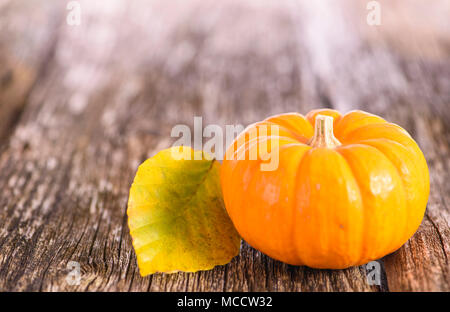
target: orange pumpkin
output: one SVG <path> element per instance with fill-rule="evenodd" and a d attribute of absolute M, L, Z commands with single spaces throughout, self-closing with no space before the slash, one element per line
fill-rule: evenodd
<path fill-rule="evenodd" d="M 305 117 L 296 113 L 288 113 L 274 116 L 249 126 L 228 149 L 221 170 L 221 183 L 226 208 L 238 232 L 250 245 L 271 257 L 293 265 L 304 265 L 315 268 L 339 269 L 363 264 L 382 257 L 398 249 L 416 232 L 423 218 L 429 193 L 429 173 L 425 159 L 417 144 L 404 129 L 377 116 L 361 111 L 353 111 L 343 115 L 334 110 L 324 109 L 309 112 Z M 278 167 L 271 171 L 263 171 L 261 165 L 266 162 L 269 153 L 278 152 Z M 262 152 L 263 141 L 267 143 L 268 149 Z M 270 130 L 270 126 L 278 126 L 278 131 Z M 257 133 L 256 137 L 251 138 L 250 133 Z M 258 157 L 251 159 L 252 153 Z"/>

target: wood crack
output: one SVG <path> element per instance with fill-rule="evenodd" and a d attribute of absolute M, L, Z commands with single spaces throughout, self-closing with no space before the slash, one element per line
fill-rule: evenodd
<path fill-rule="evenodd" d="M 426 213 L 425 216 L 429 221 L 432 225 L 439 239 L 440 244 L 443 254 L 444 255 L 446 264 L 448 263 L 448 257 L 447 252 L 445 249 L 445 247 L 442 235 L 438 227 L 429 215 L 430 214 Z"/>

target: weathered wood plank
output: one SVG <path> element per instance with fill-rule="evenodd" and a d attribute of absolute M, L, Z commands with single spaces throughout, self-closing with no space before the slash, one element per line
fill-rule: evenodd
<path fill-rule="evenodd" d="M 11 133 L 22 112 L 29 93 L 37 77 L 44 75 L 47 63 L 55 49 L 57 40 L 57 26 L 60 22 L 62 14 L 61 7 L 61 2 L 53 1 L 42 2 L 38 1 L 7 1 L 0 6 L 0 29 L 1 33 L 0 40 L 0 144 Z M 28 37 L 17 36 L 19 34 L 28 34 Z"/>
<path fill-rule="evenodd" d="M 448 50 L 445 36 L 435 39 L 439 44 L 422 55 L 419 36 L 413 38 L 418 45 L 413 54 L 405 54 L 404 45 L 393 40 L 392 32 L 369 29 L 365 22 L 365 3 L 329 1 L 314 5 L 310 2 L 236 1 L 176 1 L 169 4 L 165 1 L 115 1 L 106 6 L 97 1 L 80 1 L 83 11 L 82 24 L 76 27 L 62 26 L 56 30 L 58 39 L 54 53 L 49 53 L 45 71 L 27 92 L 25 109 L 0 158 L 0 290 L 141 291 L 267 291 L 354 291 L 415 290 L 448 290 L 448 187 L 445 183 L 449 164 L 448 117 L 449 91 Z M 383 259 L 387 270 L 381 286 L 368 286 L 364 266 L 342 270 L 316 270 L 286 265 L 267 257 L 244 243 L 240 255 L 227 265 L 200 273 L 157 274 L 143 278 L 139 275 L 127 225 L 126 208 L 129 187 L 138 164 L 161 149 L 171 145 L 170 128 L 179 123 L 191 125 L 195 116 L 204 116 L 204 124 L 248 124 L 279 112 L 296 111 L 304 113 L 313 108 L 325 106 L 345 111 L 359 107 L 382 115 L 406 127 L 422 146 L 429 162 L 432 179 L 432 192 L 426 218 L 418 233 L 401 250 Z M 77 287 L 66 283 L 68 261 L 81 263 L 81 283 Z M 10 33 L 33 34 L 33 29 L 18 29 Z M 24 15 L 28 14 L 27 1 L 13 1 L 23 5 Z"/>
<path fill-rule="evenodd" d="M 224 49 L 246 25 L 241 25 L 233 30 L 227 29 L 232 21 L 222 9 L 234 10 L 212 4 L 200 8 L 206 12 L 212 8 L 223 15 L 216 23 L 217 30 L 215 39 L 224 41 L 216 46 L 202 44 L 208 37 L 200 23 L 193 23 L 195 18 L 186 12 L 183 23 L 172 25 L 171 33 L 162 42 L 150 41 L 147 52 L 156 44 L 160 49 L 148 58 L 143 51 L 131 52 L 126 45 L 121 47 L 122 40 L 137 40 L 136 34 L 157 37 L 152 27 L 125 28 L 113 22 L 131 13 L 142 21 L 159 20 L 149 12 L 140 13 L 122 3 L 124 7 L 118 7 L 101 16 L 96 24 L 84 24 L 78 28 L 63 28 L 57 51 L 46 76 L 34 88 L 22 120 L 11 139 L 10 146 L 0 160 L 3 190 L 2 229 L 1 288 L 11 290 L 241 290 L 321 290 L 369 290 L 364 274 L 357 268 L 342 272 L 312 271 L 305 268 L 292 268 L 270 259 L 245 245 L 240 256 L 228 266 L 195 274 L 156 275 L 145 278 L 139 277 L 127 229 L 125 213 L 128 188 L 138 163 L 158 149 L 170 145 L 170 140 L 164 139 L 170 132 L 169 125 L 179 122 L 192 123 L 192 115 L 203 115 L 207 121 L 250 123 L 278 111 L 298 110 L 298 92 L 294 82 L 299 80 L 297 68 L 279 73 L 272 61 L 287 62 L 293 57 L 291 43 L 285 38 L 274 37 L 271 42 L 258 30 L 247 34 L 251 42 Z M 67 275 L 65 267 L 69 260 L 80 261 L 83 275 L 81 285 L 73 287 L 64 282 Z M 264 11 L 256 18 L 269 22 L 265 27 L 292 27 L 271 11 Z M 95 34 L 99 28 L 106 32 L 106 42 L 98 43 L 95 35 L 86 38 L 86 34 Z M 189 59 L 181 55 L 187 46 L 200 52 Z M 271 105 L 273 92 L 278 87 L 284 88 L 284 94 L 276 91 L 278 106 Z M 268 48 L 249 56 L 253 43 Z M 86 1 L 83 5 L 85 14 L 100 14 L 100 10 L 90 10 Z M 171 41 L 181 28 L 184 32 L 181 38 Z M 139 68 L 140 63 L 149 64 L 145 71 Z M 17 170 L 8 170 L 12 163 Z M 115 67 L 108 66 L 112 62 L 117 62 Z M 278 83 L 283 78 L 286 85 Z M 181 106 L 182 114 L 177 113 Z"/>

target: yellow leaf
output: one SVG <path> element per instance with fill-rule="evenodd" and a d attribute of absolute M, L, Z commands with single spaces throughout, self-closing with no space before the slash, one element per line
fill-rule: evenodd
<path fill-rule="evenodd" d="M 139 267 L 142 276 L 159 272 L 170 273 L 180 271 L 193 272 L 212 269 L 215 265 L 224 265 L 239 253 L 240 239 L 224 207 L 219 179 L 219 172 L 220 164 L 200 151 L 195 151 L 188 147 L 173 147 L 160 152 L 140 165 L 130 190 L 128 205 L 128 222 Z M 173 159 L 174 151 L 180 151 L 193 160 L 177 160 Z M 194 155 L 201 156 L 201 160 L 194 160 Z"/>

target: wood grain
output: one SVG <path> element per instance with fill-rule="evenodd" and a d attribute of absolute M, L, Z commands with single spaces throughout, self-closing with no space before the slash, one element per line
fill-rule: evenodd
<path fill-rule="evenodd" d="M 450 50 L 448 28 L 443 27 L 447 1 L 435 1 L 441 10 L 428 9 L 424 1 L 413 1 L 405 7 L 402 1 L 381 1 L 386 24 L 375 28 L 367 25 L 365 3 L 356 1 L 325 1 L 315 4 L 308 1 L 225 1 L 134 1 L 116 0 L 107 6 L 98 1 L 81 1 L 82 24 L 73 28 L 65 23 L 66 9 L 55 0 L 42 7 L 35 1 L 15 0 L 0 6 L 1 25 L 25 25 L 28 17 L 37 19 L 41 36 L 36 36 L 36 27 L 11 27 L 0 35 L 0 68 L 9 68 L 14 77 L 23 77 L 18 72 L 29 72 L 29 78 L 15 78 L 10 85 L 10 74 L 0 73 L 0 108 L 0 134 L 4 137 L 0 157 L 0 290 L 19 291 L 410 291 L 426 290 L 448 291 L 450 282 L 448 259 L 450 235 L 448 198 L 449 158 Z M 260 253 L 243 242 L 240 255 L 228 265 L 197 273 L 157 274 L 143 278 L 139 274 L 127 227 L 126 208 L 129 187 L 139 163 L 172 144 L 170 129 L 177 123 L 192 125 L 194 116 L 202 116 L 204 124 L 249 124 L 276 113 L 291 111 L 305 113 L 315 107 L 331 107 L 344 111 L 359 108 L 381 115 L 409 130 L 425 153 L 431 172 L 431 193 L 426 216 L 417 234 L 398 251 L 380 260 L 383 270 L 381 286 L 369 286 L 364 266 L 341 270 L 317 270 L 283 264 Z M 81 263 L 81 284 L 73 287 L 66 282 L 68 261 Z M 419 24 L 413 22 L 418 6 L 426 13 Z M 28 53 L 21 54 L 10 46 L 26 46 Z M 408 34 L 397 41 L 398 33 Z M 35 38 L 32 43 L 23 38 Z"/>

